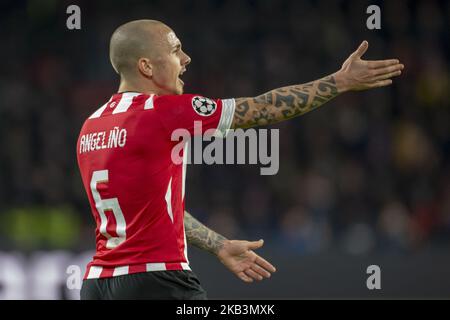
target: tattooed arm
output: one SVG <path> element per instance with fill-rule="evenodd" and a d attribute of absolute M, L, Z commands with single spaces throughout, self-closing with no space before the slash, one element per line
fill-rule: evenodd
<path fill-rule="evenodd" d="M 269 278 L 272 272 L 276 271 L 275 267 L 254 252 L 253 250 L 260 248 L 263 244 L 262 240 L 252 242 L 237 240 L 229 240 L 205 226 L 185 211 L 184 222 L 187 242 L 199 248 L 207 251 L 217 256 L 222 263 L 232 272 L 242 280 L 246 282 L 252 282 L 256 280 L 260 281 L 264 278 Z"/>
<path fill-rule="evenodd" d="M 334 76 L 329 76 L 318 80 L 304 84 L 285 87 L 276 89 L 254 98 L 236 98 L 236 108 L 232 128 L 246 128 L 255 126 L 268 125 L 298 116 L 310 111 L 320 106 L 338 95 L 338 90 L 336 86 L 336 81 Z"/>
<path fill-rule="evenodd" d="M 215 232 L 208 228 L 200 222 L 187 212 L 185 211 L 184 223 L 187 241 L 188 243 L 213 254 L 217 255 L 219 250 L 223 247 L 224 243 L 227 239 L 221 235 Z"/>
<path fill-rule="evenodd" d="M 386 86 L 392 84 L 392 77 L 400 75 L 404 66 L 396 59 L 373 61 L 362 60 L 361 58 L 368 48 L 368 44 L 365 40 L 359 47 L 344 63 L 341 69 L 337 72 L 321 79 L 304 84 L 294 85 L 275 89 L 256 97 L 250 98 L 236 98 L 236 109 L 233 121 L 232 128 L 245 128 L 276 123 L 301 115 L 317 108 L 342 93 L 348 91 L 357 91 Z"/>

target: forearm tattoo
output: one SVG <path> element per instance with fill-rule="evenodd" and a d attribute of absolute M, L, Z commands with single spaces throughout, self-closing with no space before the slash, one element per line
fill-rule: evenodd
<path fill-rule="evenodd" d="M 227 239 L 221 235 L 215 232 L 208 228 L 200 222 L 185 211 L 184 224 L 187 241 L 190 244 L 214 254 L 217 254 L 219 250 L 223 247 L 224 243 Z"/>
<path fill-rule="evenodd" d="M 236 98 L 236 108 L 232 128 L 246 128 L 255 126 L 268 125 L 298 116 L 308 112 L 322 105 L 338 95 L 338 92 L 334 76 L 328 76 L 323 78 L 309 83 L 278 88 L 256 97 L 252 98 Z"/>

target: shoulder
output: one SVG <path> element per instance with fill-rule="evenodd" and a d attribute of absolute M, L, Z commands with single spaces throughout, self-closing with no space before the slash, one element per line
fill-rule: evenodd
<path fill-rule="evenodd" d="M 155 96 L 154 101 L 155 99 L 155 103 L 162 104 L 176 104 L 191 103 L 194 98 L 197 97 L 202 97 L 201 95 L 195 94 L 183 94 L 179 95 L 169 95 Z"/>
<path fill-rule="evenodd" d="M 170 95 L 160 96 L 156 97 L 155 102 L 155 106 L 177 108 L 187 108 L 191 109 L 197 113 L 204 116 L 214 113 L 217 107 L 220 102 L 220 99 L 212 99 L 199 94 L 183 94 L 181 95 Z"/>

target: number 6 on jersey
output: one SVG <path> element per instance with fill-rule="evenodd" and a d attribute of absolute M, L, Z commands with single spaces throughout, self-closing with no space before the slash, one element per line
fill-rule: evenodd
<path fill-rule="evenodd" d="M 121 209 L 117 198 L 101 199 L 100 195 L 97 189 L 97 184 L 102 183 L 108 183 L 108 170 L 102 170 L 100 171 L 94 171 L 91 179 L 90 186 L 97 210 L 100 216 L 101 225 L 100 226 L 100 233 L 107 238 L 106 248 L 111 249 L 116 247 L 126 240 L 126 223 Z M 116 221 L 116 231 L 117 237 L 112 237 L 107 231 L 107 227 L 108 221 L 106 216 L 105 211 L 112 211 Z"/>

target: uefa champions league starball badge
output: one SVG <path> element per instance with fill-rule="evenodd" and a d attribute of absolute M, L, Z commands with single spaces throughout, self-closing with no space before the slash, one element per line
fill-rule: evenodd
<path fill-rule="evenodd" d="M 213 114 L 216 110 L 217 108 L 217 104 L 212 100 L 204 97 L 198 96 L 196 96 L 192 98 L 192 105 L 196 113 L 202 116 L 209 116 Z"/>

